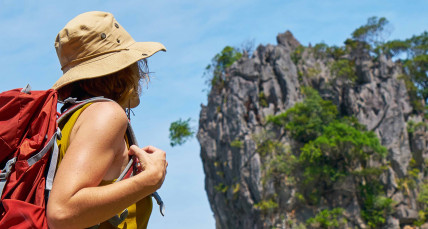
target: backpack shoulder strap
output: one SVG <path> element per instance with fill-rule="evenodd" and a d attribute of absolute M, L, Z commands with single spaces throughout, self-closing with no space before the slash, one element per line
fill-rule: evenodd
<path fill-rule="evenodd" d="M 104 101 L 114 101 L 112 100 L 107 98 L 101 97 L 95 97 L 86 100 L 78 101 L 77 100 L 73 98 L 69 98 L 65 100 L 64 99 L 64 103 L 70 102 L 70 103 L 74 104 L 74 105 L 61 114 L 57 121 L 58 125 L 59 124 L 65 119 L 75 112 L 75 111 L 79 109 L 85 105 L 89 103 Z"/>
<path fill-rule="evenodd" d="M 75 104 L 74 105 L 61 114 L 57 121 L 58 124 L 65 120 L 76 111 L 82 107 L 89 103 L 104 101 L 115 101 L 110 99 L 102 97 L 95 97 L 86 100 L 78 101 L 74 98 L 68 98 L 63 102 L 65 103 L 69 102 L 73 104 Z M 138 147 L 138 143 L 131 125 L 128 121 L 128 126 L 126 131 L 126 135 L 128 139 L 129 143 L 129 145 L 137 145 Z M 132 174 L 131 169 L 134 162 L 134 157 L 132 157 L 130 161 L 128 163 L 126 167 L 119 177 L 117 178 L 116 182 L 120 181 L 120 180 L 124 179 L 125 176 L 132 176 Z"/>

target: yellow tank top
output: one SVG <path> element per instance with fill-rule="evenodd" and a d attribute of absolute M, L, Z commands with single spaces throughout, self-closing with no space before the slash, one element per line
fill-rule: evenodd
<path fill-rule="evenodd" d="M 121 223 L 118 228 L 123 229 L 140 229 L 147 228 L 147 226 L 152 209 L 152 200 L 150 196 L 147 197 L 128 207 L 128 215 L 124 222 Z M 69 145 L 69 138 L 73 127 L 78 117 L 79 117 L 83 110 L 87 108 L 91 103 L 85 105 L 81 108 L 75 111 L 62 127 L 60 126 L 62 134 L 62 138 L 57 141 L 59 146 L 58 165 L 59 166 L 64 156 Z M 99 229 L 115 228 L 109 222 L 104 222 L 100 225 Z M 115 180 L 111 181 L 102 181 L 99 186 L 107 185 L 115 182 Z"/>

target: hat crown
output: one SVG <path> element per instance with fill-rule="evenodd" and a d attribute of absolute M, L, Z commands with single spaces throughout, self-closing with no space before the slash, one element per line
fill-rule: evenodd
<path fill-rule="evenodd" d="M 55 47 L 62 69 L 64 73 L 73 67 L 84 61 L 86 62 L 93 57 L 107 53 L 122 50 L 136 42 L 133 39 L 125 29 L 117 22 L 112 14 L 105 12 L 94 11 L 81 14 L 70 21 L 58 34 L 55 41 Z"/>
<path fill-rule="evenodd" d="M 55 41 L 55 46 L 63 74 L 54 84 L 52 88 L 58 90 L 67 85 L 80 80 L 89 79 L 105 76 L 119 71 L 142 59 L 147 58 L 159 51 L 166 51 L 166 49 L 160 42 L 136 42 L 115 19 L 112 14 L 104 12 L 94 11 L 81 14 L 71 20 L 58 34 Z"/>

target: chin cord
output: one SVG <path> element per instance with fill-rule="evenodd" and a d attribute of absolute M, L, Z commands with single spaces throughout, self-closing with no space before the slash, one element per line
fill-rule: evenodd
<path fill-rule="evenodd" d="M 126 113 L 129 121 L 131 121 L 131 112 L 134 117 L 135 115 L 135 114 L 131 109 L 131 104 L 130 106 L 131 102 L 129 99 L 128 108 L 126 109 Z"/>

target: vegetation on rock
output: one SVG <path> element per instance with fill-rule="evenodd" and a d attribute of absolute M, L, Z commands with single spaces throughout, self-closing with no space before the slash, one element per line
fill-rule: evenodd
<path fill-rule="evenodd" d="M 307 224 L 312 228 L 326 228 L 324 229 L 346 227 L 346 223 L 347 221 L 343 216 L 344 209 L 342 208 L 335 208 L 330 210 L 326 209 L 325 209 L 320 212 L 314 217 L 307 220 L 306 223 Z"/>
<path fill-rule="evenodd" d="M 403 79 L 410 82 L 406 84 L 406 85 L 416 110 L 420 112 L 425 108 L 422 105 L 418 100 L 423 100 L 426 104 L 428 101 L 428 32 L 426 31 L 421 34 L 417 35 L 405 40 L 395 40 L 387 42 L 377 48 L 379 53 L 382 53 L 390 57 L 394 57 L 401 60 L 403 64 L 404 72 Z"/>
<path fill-rule="evenodd" d="M 258 146 L 262 155 L 266 155 L 266 151 L 273 150 L 276 155 L 265 163 L 266 171 L 266 176 L 289 177 L 293 177 L 297 186 L 301 201 L 313 206 L 319 206 L 327 194 L 336 188 L 338 183 L 343 182 L 347 179 L 351 179 L 359 188 L 355 191 L 362 208 L 362 218 L 366 220 L 368 225 L 375 228 L 383 224 L 386 216 L 392 209 L 393 201 L 386 197 L 383 187 L 378 178 L 386 169 L 384 160 L 387 150 L 380 143 L 377 137 L 373 132 L 365 130 L 364 126 L 358 123 L 355 118 L 345 117 L 338 117 L 337 107 L 329 101 L 323 100 L 315 89 L 304 88 L 305 100 L 296 104 L 284 113 L 268 118 L 268 122 L 283 127 L 293 139 L 305 144 L 297 152 L 289 153 L 278 153 L 278 143 L 268 139 Z M 369 163 L 374 160 L 379 166 L 373 166 Z M 322 224 L 324 228 L 329 228 L 327 224 Z M 327 209 L 323 214 L 328 214 Z M 312 221 L 319 218 L 315 217 Z"/>
<path fill-rule="evenodd" d="M 225 78 L 226 80 L 227 74 L 226 69 L 232 65 L 236 61 L 240 59 L 243 55 L 238 48 L 233 47 L 229 46 L 225 46 L 220 53 L 216 54 L 212 60 L 211 59 L 211 64 L 207 65 L 205 71 L 204 75 L 208 78 L 207 82 L 210 88 L 214 88 L 215 87 L 220 88 L 224 86 Z"/>

